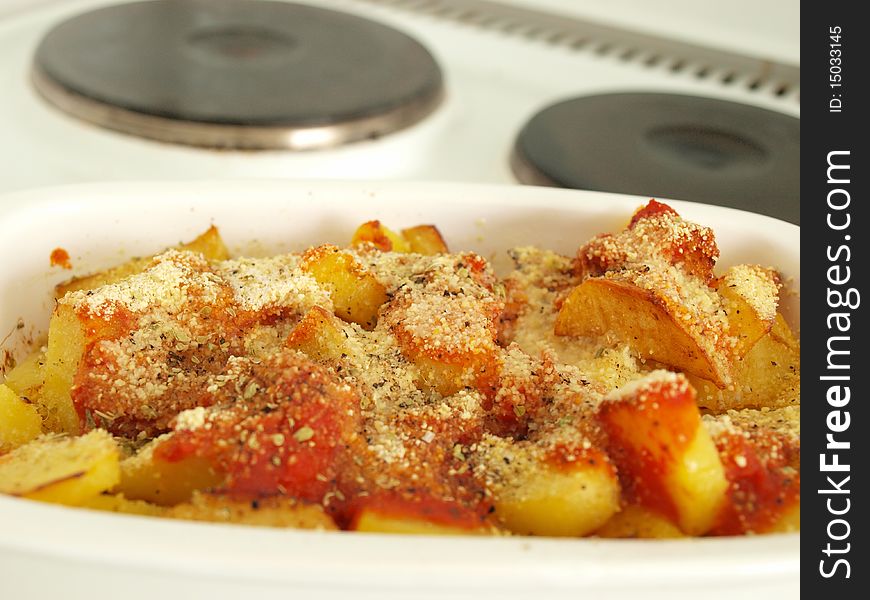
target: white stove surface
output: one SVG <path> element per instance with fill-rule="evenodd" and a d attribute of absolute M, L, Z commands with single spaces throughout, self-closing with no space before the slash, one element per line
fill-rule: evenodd
<path fill-rule="evenodd" d="M 265 177 L 303 179 L 381 179 L 507 183 L 516 183 L 508 161 L 515 137 L 528 118 L 551 102 L 577 95 L 621 91 L 661 91 L 709 96 L 751 104 L 799 116 L 799 89 L 778 92 L 763 85 L 753 90 L 739 80 L 724 85 L 715 72 L 700 78 L 690 69 L 672 70 L 666 63 L 649 66 L 639 60 L 623 60 L 612 54 L 599 54 L 585 46 L 579 49 L 409 11 L 401 7 L 417 0 L 320 0 L 307 3 L 357 14 L 386 23 L 420 40 L 438 60 L 445 74 L 446 100 L 430 117 L 410 128 L 377 140 L 352 144 L 338 149 L 304 152 L 247 152 L 215 151 L 154 142 L 104 130 L 68 116 L 45 104 L 34 92 L 29 81 L 30 59 L 43 34 L 60 21 L 98 6 L 117 3 L 91 0 L 44 1 L 25 4 L 0 3 L 0 102 L 0 192 L 55 184 L 117 180 L 166 180 Z"/>

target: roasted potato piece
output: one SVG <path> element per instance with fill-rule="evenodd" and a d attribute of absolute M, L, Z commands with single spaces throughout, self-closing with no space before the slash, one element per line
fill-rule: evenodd
<path fill-rule="evenodd" d="M 631 283 L 612 278 L 602 277 L 588 279 L 575 288 L 565 300 L 556 319 L 555 330 L 556 335 L 589 336 L 601 336 L 612 333 L 625 342 L 642 357 L 692 373 L 722 386 L 731 378 L 727 358 L 709 350 L 683 319 L 677 318 L 669 304 L 658 292 L 642 288 Z"/>
<path fill-rule="evenodd" d="M 155 255 L 150 256 L 134 258 L 120 265 L 87 276 L 77 277 L 56 286 L 55 297 L 60 298 L 68 292 L 78 290 L 87 290 L 111 283 L 117 282 L 127 277 L 144 271 Z M 179 244 L 176 249 L 198 253 L 210 260 L 225 260 L 229 258 L 229 253 L 216 227 L 212 226 L 207 230 L 190 242 Z"/>
<path fill-rule="evenodd" d="M 4 383 L 18 395 L 33 399 L 40 393 L 44 380 L 44 373 L 45 353 L 42 349 L 38 349 L 31 353 L 22 361 L 6 374 Z"/>
<path fill-rule="evenodd" d="M 229 252 L 219 232 L 218 228 L 213 225 L 190 242 L 178 245 L 177 249 L 202 254 L 206 259 L 214 261 L 224 260 L 228 260 L 230 256 Z"/>
<path fill-rule="evenodd" d="M 401 235 L 384 226 L 380 221 L 374 220 L 362 224 L 355 232 L 351 240 L 351 246 L 357 246 L 363 243 L 370 243 L 380 250 L 404 253 L 413 253 L 425 255 L 432 255 L 449 252 L 447 246 L 437 228 L 432 225 L 421 225 L 401 230 Z"/>
<path fill-rule="evenodd" d="M 427 292 L 415 298 L 403 293 L 396 296 L 384 312 L 384 321 L 395 336 L 403 355 L 417 367 L 417 384 L 420 389 L 435 390 L 443 396 L 448 396 L 466 387 L 478 387 L 479 382 L 492 380 L 497 373 L 496 342 L 497 328 L 488 302 L 472 298 L 461 298 Z"/>
<path fill-rule="evenodd" d="M 7 452 L 38 437 L 42 431 L 42 421 L 35 407 L 31 404 L 26 402 L 8 386 L 0 383 L 0 453 Z"/>
<path fill-rule="evenodd" d="M 594 237 L 578 250 L 575 266 L 577 273 L 583 277 L 600 276 L 609 271 L 631 270 L 645 272 L 649 267 L 660 272 L 665 265 L 677 267 L 681 273 L 706 284 L 712 283 L 713 269 L 720 253 L 713 232 L 709 228 L 684 220 L 670 206 L 651 199 L 648 204 L 637 209 L 625 230 L 612 234 L 606 233 Z"/>
<path fill-rule="evenodd" d="M 39 400 L 47 430 L 75 434 L 81 430 L 79 418 L 72 401 L 70 393 L 74 377 L 84 353 L 87 339 L 85 326 L 70 306 L 59 304 L 56 308 L 49 325 L 49 336 L 44 369 L 45 379 Z"/>
<path fill-rule="evenodd" d="M 166 516 L 166 508 L 140 500 L 134 500 L 128 499 L 122 494 L 114 494 L 104 493 L 83 500 L 80 506 L 86 508 L 108 512 L 112 512 L 143 516 Z"/>
<path fill-rule="evenodd" d="M 752 265 L 739 265 L 729 269 L 725 274 L 716 281 L 714 286 L 722 297 L 728 318 L 730 335 L 737 339 L 736 356 L 742 357 L 752 348 L 759 339 L 770 331 L 776 318 L 779 292 L 779 276 L 775 271 Z"/>
<path fill-rule="evenodd" d="M 419 389 L 434 390 L 445 397 L 449 396 L 466 387 L 474 387 L 478 378 L 478 373 L 487 369 L 487 360 L 483 357 L 468 356 L 464 357 L 447 357 L 447 361 L 440 358 L 432 358 L 416 351 L 405 352 L 406 357 L 414 363 L 417 368 L 417 385 Z"/>
<path fill-rule="evenodd" d="M 380 250 L 407 253 L 411 251 L 410 243 L 401 235 L 384 226 L 378 219 L 361 224 L 353 235 L 351 241 L 351 246 L 357 246 L 363 243 L 370 243 Z"/>
<path fill-rule="evenodd" d="M 45 379 L 41 392 L 36 398 L 40 412 L 43 416 L 46 430 L 74 434 L 81 432 L 81 422 L 70 395 L 74 379 L 88 344 L 98 339 L 110 339 L 117 336 L 120 328 L 124 326 L 121 320 L 105 320 L 98 317 L 78 315 L 71 305 L 58 303 L 49 324 L 48 342 L 44 368 Z"/>
<path fill-rule="evenodd" d="M 775 320 L 770 331 L 771 337 L 776 341 L 783 344 L 791 350 L 799 354 L 800 350 L 800 342 L 796 334 L 793 332 L 785 318 L 781 313 L 777 313 Z"/>
<path fill-rule="evenodd" d="M 362 532 L 425 535 L 461 535 L 495 533 L 495 528 L 476 512 L 455 502 L 450 502 L 430 497 L 425 492 L 417 494 L 414 498 L 403 498 L 396 494 L 386 492 L 356 500 L 353 504 L 353 516 L 349 529 Z"/>
<path fill-rule="evenodd" d="M 377 321 L 379 308 L 387 301 L 386 289 L 379 281 L 350 255 L 331 245 L 322 245 L 308 250 L 304 253 L 300 267 L 313 276 L 329 293 L 333 302 L 336 316 L 344 320 L 356 323 L 369 330 L 373 329 Z"/>
<path fill-rule="evenodd" d="M 777 409 L 728 411 L 725 415 L 704 416 L 704 425 L 712 436 L 724 466 L 728 482 L 727 501 L 722 510 L 712 534 L 733 535 L 798 530 L 800 523 L 800 406 L 793 406 Z"/>
<path fill-rule="evenodd" d="M 773 522 L 760 530 L 760 533 L 788 533 L 800 531 L 800 498 L 796 497 L 793 505 L 784 510 Z"/>
<path fill-rule="evenodd" d="M 776 408 L 800 404 L 800 347 L 782 316 L 778 315 L 771 330 L 756 342 L 746 355 L 735 361 L 733 371 L 733 383 L 721 390 L 711 382 L 694 376 L 689 376 L 690 381 L 697 391 L 699 405 L 710 412 L 719 413 L 732 409 L 755 408 Z"/>
<path fill-rule="evenodd" d="M 611 335 L 630 345 L 643 361 L 649 359 L 707 379 L 723 388 L 730 380 L 730 367 L 737 342 L 730 334 L 723 299 L 710 285 L 714 284 L 713 270 L 719 251 L 712 230 L 682 219 L 670 206 L 652 200 L 634 214 L 627 228 L 617 233 L 598 235 L 578 250 L 575 271 L 583 280 L 562 303 L 554 328 L 556 335 L 593 336 Z"/>
<path fill-rule="evenodd" d="M 701 535 L 712 527 L 724 502 L 728 484 L 718 452 L 708 431 L 702 424 L 694 393 L 684 376 L 663 371 L 655 372 L 610 394 L 599 408 L 598 418 L 608 438 L 608 454 L 616 465 L 621 481 L 630 501 L 653 511 L 677 524 L 688 535 Z"/>
<path fill-rule="evenodd" d="M 650 510 L 638 505 L 628 505 L 611 517 L 604 526 L 597 530 L 593 535 L 604 538 L 623 538 L 656 539 L 679 538 L 686 536 L 673 522 Z"/>
<path fill-rule="evenodd" d="M 166 510 L 166 516 L 178 519 L 275 527 L 284 527 L 302 529 L 335 530 L 337 527 L 331 517 L 326 514 L 320 505 L 303 503 L 290 498 L 272 497 L 243 501 L 219 495 L 194 492 L 190 500 Z"/>
<path fill-rule="evenodd" d="M 615 473 L 604 454 L 593 447 L 577 449 L 573 461 L 560 460 L 530 442 L 518 442 L 502 441 L 486 452 L 486 460 L 493 462 L 502 476 L 493 487 L 494 516 L 509 531 L 523 535 L 566 536 L 580 536 L 589 534 L 606 523 L 619 508 L 620 487 Z"/>
<path fill-rule="evenodd" d="M 154 456 L 154 450 L 166 436 L 162 436 L 145 446 L 136 454 L 122 461 L 120 465 L 120 480 L 116 490 L 131 500 L 142 500 L 162 506 L 168 506 L 188 501 L 195 491 L 209 489 L 219 485 L 224 479 L 223 474 L 216 472 L 213 466 L 205 459 L 190 456 L 175 462 L 164 460 Z"/>
<path fill-rule="evenodd" d="M 78 437 L 44 436 L 18 448 L 0 458 L 0 492 L 43 501 L 71 505 L 80 505 L 85 500 L 112 488 L 118 483 L 120 475 L 118 448 L 110 435 L 103 430 L 95 430 Z"/>
<path fill-rule="evenodd" d="M 303 352 L 313 360 L 320 362 L 325 361 L 335 361 L 349 355 L 351 351 L 346 336 L 342 330 L 342 323 L 331 313 L 320 307 L 316 306 L 309 311 L 290 333 L 285 343 L 286 346 Z"/>
<path fill-rule="evenodd" d="M 448 252 L 449 251 L 446 243 L 437 228 L 433 225 L 419 225 L 411 228 L 403 229 L 401 233 L 409 245 L 410 252 L 425 255 L 434 255 Z"/>
<path fill-rule="evenodd" d="M 480 530 L 448 525 L 434 522 L 418 517 L 400 514 L 390 514 L 377 507 L 366 507 L 360 511 L 352 527 L 353 531 L 376 533 L 409 534 L 414 535 L 457 535 L 480 534 L 488 533 L 488 530 Z"/>

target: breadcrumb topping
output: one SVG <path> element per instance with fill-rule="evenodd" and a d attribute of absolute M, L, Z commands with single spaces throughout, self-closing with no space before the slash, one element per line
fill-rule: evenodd
<path fill-rule="evenodd" d="M 224 481 L 215 491 L 239 498 L 285 496 L 317 504 L 341 526 L 346 526 L 362 500 L 385 493 L 402 498 L 429 498 L 491 522 L 494 498 L 505 489 L 521 499 L 523 487 L 540 470 L 587 462 L 618 479 L 607 455 L 598 412 L 621 400 L 642 404 L 666 387 L 680 394 L 690 391 L 686 376 L 663 369 L 610 333 L 594 337 L 555 336 L 554 325 L 567 296 L 588 277 L 622 280 L 654 294 L 725 373 L 731 367 L 735 339 L 712 271 L 719 253 L 710 229 L 685 221 L 666 207 L 650 205 L 636 214 L 626 231 L 595 237 L 573 258 L 527 246 L 510 251 L 517 269 L 499 280 L 486 260 L 473 253 L 424 255 L 382 251 L 368 243 L 344 250 L 387 294 L 368 330 L 335 310 L 333 291 L 300 266 L 300 254 L 210 262 L 194 253 L 172 250 L 156 256 L 144 272 L 93 290 L 71 292 L 59 300 L 83 325 L 87 341 L 70 393 L 85 430 L 103 429 L 137 443 L 154 438 L 139 459 L 180 461 L 192 456 L 207 460 Z M 774 411 L 738 411 L 702 419 L 728 465 L 744 469 L 751 461 L 723 441 L 735 436 L 746 441 L 771 469 L 792 468 L 794 451 L 799 452 L 799 407 Z M 775 318 L 780 284 L 771 271 L 749 265 L 731 269 L 717 284 L 736 287 L 763 319 Z"/>
<path fill-rule="evenodd" d="M 756 265 L 743 264 L 731 267 L 723 276 L 719 285 L 731 288 L 754 310 L 760 319 L 771 322 L 775 319 L 777 310 L 779 294 L 781 286 L 779 276 L 773 268 L 766 268 Z"/>

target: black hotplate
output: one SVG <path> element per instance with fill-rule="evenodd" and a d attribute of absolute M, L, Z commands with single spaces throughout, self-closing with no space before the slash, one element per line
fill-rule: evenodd
<path fill-rule="evenodd" d="M 429 114 L 442 98 L 442 72 L 431 54 L 419 42 L 393 28 L 354 15 L 302 4 L 261 0 L 158 0 L 108 6 L 74 17 L 57 25 L 42 39 L 34 58 L 34 80 L 40 92 L 53 104 L 78 117 L 112 129 L 173 142 L 220 146 L 227 133 L 240 136 L 246 127 L 256 135 L 239 143 L 246 147 L 292 147 L 293 131 L 317 129 L 313 134 L 296 136 L 296 147 L 317 147 L 383 135 L 407 126 Z"/>
<path fill-rule="evenodd" d="M 513 166 L 518 179 L 525 183 L 702 202 L 761 213 L 798 224 L 800 219 L 800 121 L 795 117 L 749 105 L 705 97 L 655 93 L 615 93 L 574 98 L 551 105 L 534 115 L 521 130 L 514 151 Z"/>

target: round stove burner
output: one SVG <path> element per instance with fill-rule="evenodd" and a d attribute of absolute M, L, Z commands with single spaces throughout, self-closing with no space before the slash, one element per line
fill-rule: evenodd
<path fill-rule="evenodd" d="M 382 136 L 413 124 L 433 111 L 444 95 L 440 66 L 422 45 L 401 32 L 363 18 L 311 6 L 264 0 L 158 0 L 111 6 L 83 14 L 59 24 L 46 35 L 35 53 L 33 84 L 48 101 L 72 115 L 110 129 L 162 141 L 212 147 L 256 149 L 275 148 L 314 149 Z"/>
<path fill-rule="evenodd" d="M 512 162 L 516 176 L 524 183 L 695 201 L 731 207 L 768 215 L 798 224 L 800 219 L 800 119 L 756 107 L 702 97 L 645 93 L 622 93 L 577 98 L 552 105 L 535 115 L 523 128 L 517 141 Z"/>

